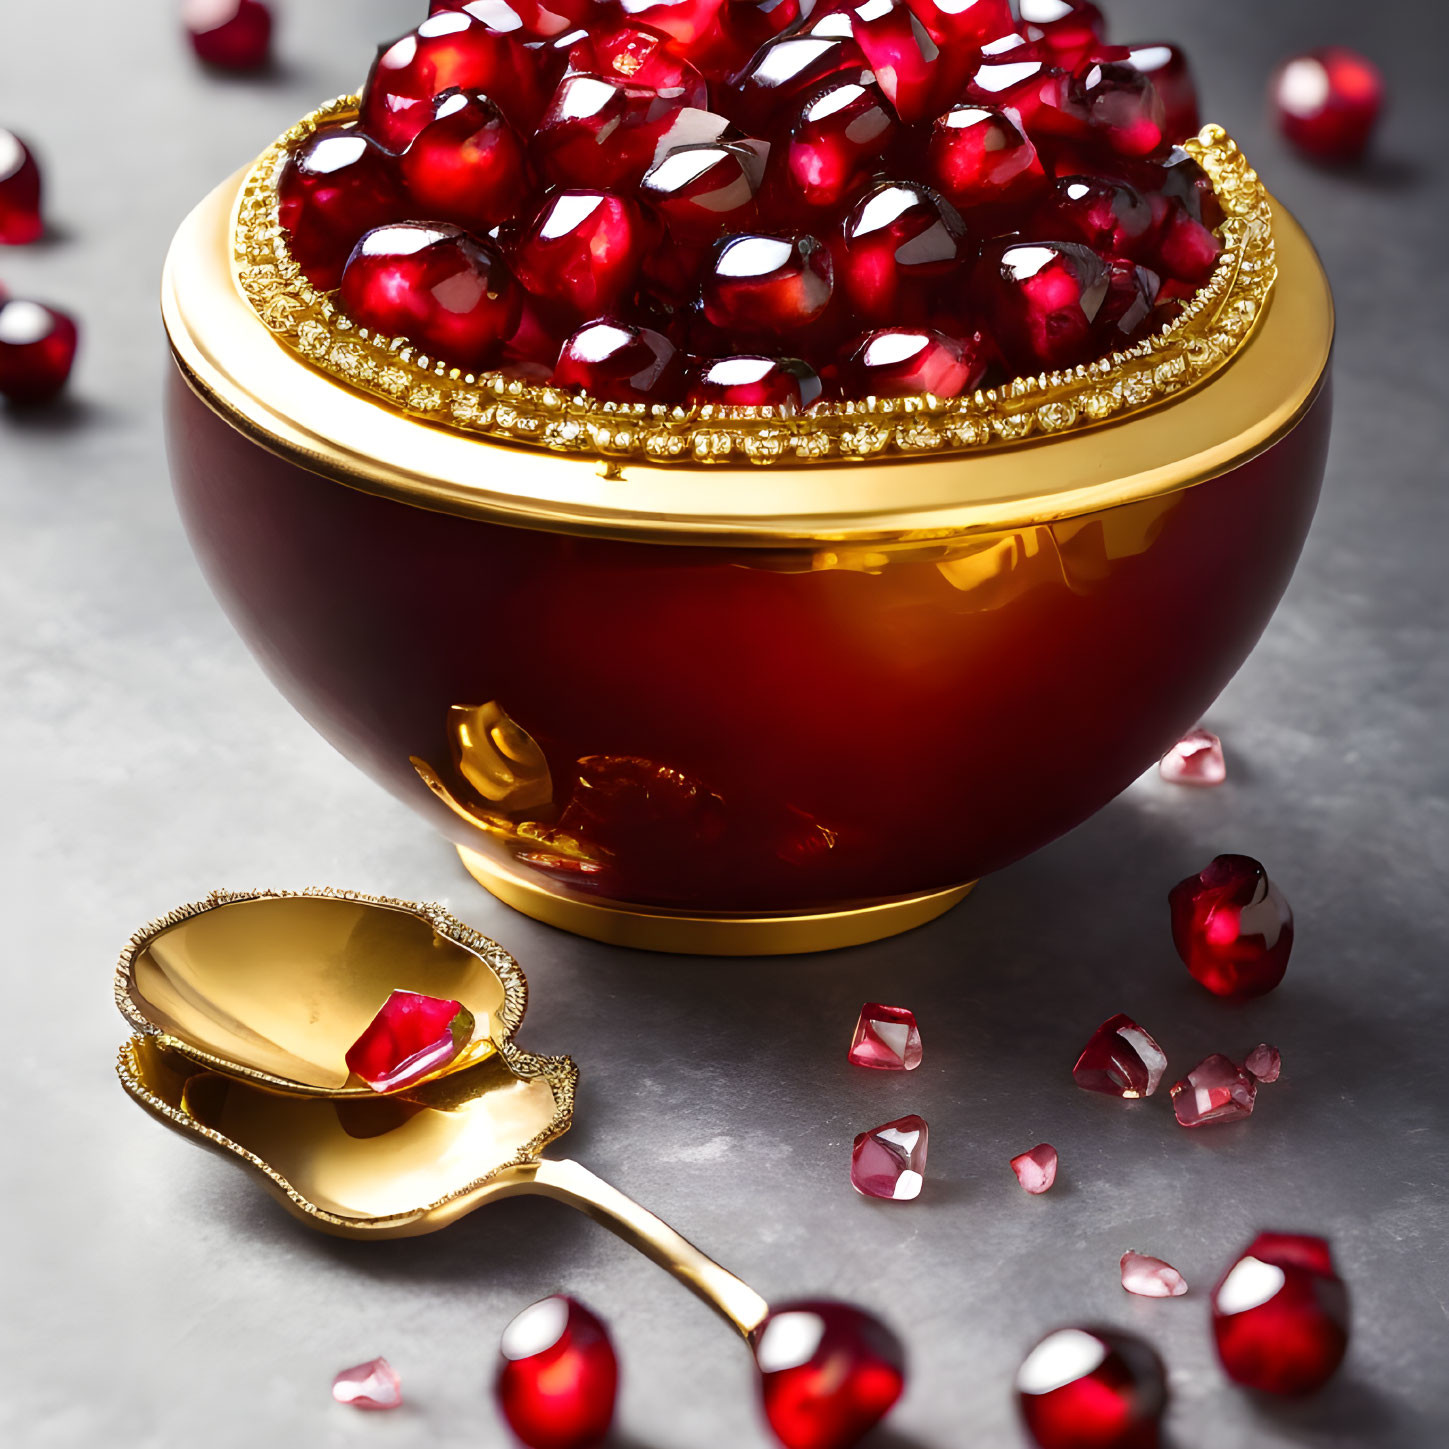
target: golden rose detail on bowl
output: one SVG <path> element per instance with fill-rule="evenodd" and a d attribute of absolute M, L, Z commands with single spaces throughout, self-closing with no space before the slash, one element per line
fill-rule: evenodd
<path fill-rule="evenodd" d="M 422 419 L 492 438 L 572 453 L 663 462 L 793 464 L 968 452 L 1124 419 L 1206 381 L 1233 359 L 1257 325 L 1276 279 L 1277 267 L 1269 199 L 1257 174 L 1222 128 L 1209 125 L 1183 148 L 1205 171 L 1224 214 L 1216 268 L 1174 321 L 1130 347 L 1069 369 L 1015 378 L 996 387 L 947 399 L 925 395 L 821 401 L 804 414 L 776 408 L 609 401 L 499 372 L 474 373 L 436 359 L 403 338 L 382 335 L 349 319 L 334 295 L 310 284 L 293 257 L 278 217 L 278 183 L 293 147 L 321 129 L 355 119 L 360 98 L 349 95 L 323 106 L 289 129 L 251 168 L 240 191 L 234 221 L 234 277 L 258 316 L 279 340 L 327 374 Z"/>

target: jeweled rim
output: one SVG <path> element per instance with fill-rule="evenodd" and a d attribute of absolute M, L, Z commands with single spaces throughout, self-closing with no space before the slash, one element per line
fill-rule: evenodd
<path fill-rule="evenodd" d="M 1259 176 L 1221 126 L 1209 125 L 1184 146 L 1208 176 L 1226 215 L 1218 233 L 1225 246 L 1214 272 L 1175 321 L 1134 347 L 1065 371 L 1026 377 L 960 398 L 875 398 L 819 404 L 806 414 L 790 415 L 772 407 L 673 406 L 608 402 L 495 373 L 473 374 L 432 358 L 402 338 L 381 336 L 355 323 L 301 274 L 278 219 L 277 185 L 290 148 L 322 125 L 355 118 L 359 98 L 344 95 L 298 121 L 257 159 L 242 184 L 232 224 L 232 275 L 254 312 L 280 342 L 327 375 L 421 420 L 500 441 L 559 452 L 662 462 L 792 463 L 950 455 L 1059 434 L 1136 414 L 1207 380 L 1230 362 L 1256 329 L 1278 274 L 1270 202 Z"/>

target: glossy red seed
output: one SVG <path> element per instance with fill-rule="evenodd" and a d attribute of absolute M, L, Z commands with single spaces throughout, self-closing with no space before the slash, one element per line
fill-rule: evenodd
<path fill-rule="evenodd" d="M 1165 276 L 1199 287 L 1212 275 L 1222 250 L 1222 243 L 1216 235 L 1181 209 L 1175 209 L 1170 214 L 1152 251 L 1152 261 Z"/>
<path fill-rule="evenodd" d="M 516 275 L 550 312 L 576 319 L 607 314 L 636 287 L 647 251 L 657 242 L 658 230 L 631 198 L 605 192 L 576 189 L 551 192 L 536 215 L 523 229 L 512 254 Z"/>
<path fill-rule="evenodd" d="M 0 127 L 0 244 L 21 245 L 38 240 L 45 233 L 41 210 L 42 186 L 41 172 L 32 152 L 20 138 L 11 132 Z"/>
<path fill-rule="evenodd" d="M 224 69 L 244 71 L 258 69 L 267 64 L 270 54 L 273 21 L 269 7 L 260 0 L 183 0 L 181 17 L 194 51 L 204 63 Z"/>
<path fill-rule="evenodd" d="M 909 1071 L 918 1068 L 923 1058 L 922 1042 L 915 1016 L 909 1009 L 868 1002 L 861 1008 L 847 1058 L 852 1064 L 878 1070 Z"/>
<path fill-rule="evenodd" d="M 1335 164 L 1354 162 L 1366 151 L 1384 106 L 1385 88 L 1381 71 L 1363 55 L 1342 47 L 1326 47 L 1289 59 L 1277 69 L 1270 84 L 1270 96 L 1280 130 L 1300 151 L 1317 160 Z"/>
<path fill-rule="evenodd" d="M 721 6 L 721 0 L 620 0 L 621 8 L 633 23 L 665 34 L 687 50 L 691 43 L 709 31 Z"/>
<path fill-rule="evenodd" d="M 590 1449 L 606 1438 L 613 1420 L 619 1375 L 617 1359 L 605 1324 L 582 1303 L 559 1294 L 531 1305 L 512 1320 L 502 1335 L 494 1390 L 499 1407 L 514 1434 L 529 1449 Z"/>
<path fill-rule="evenodd" d="M 968 73 L 962 100 L 1011 113 L 1020 127 L 1036 140 L 1038 133 L 1047 136 L 1063 135 L 1086 136 L 1087 123 L 1079 108 L 1070 109 L 1078 93 L 1071 74 L 1043 59 L 1038 48 L 1014 34 L 982 54 Z"/>
<path fill-rule="evenodd" d="M 1252 1075 L 1230 1059 L 1219 1053 L 1206 1058 L 1188 1073 L 1187 1077 L 1173 1084 L 1170 1091 L 1174 1111 L 1179 1125 L 1188 1128 L 1224 1124 L 1245 1119 L 1251 1115 L 1255 1105 L 1257 1085 Z"/>
<path fill-rule="evenodd" d="M 1131 345 L 1158 329 L 1159 322 L 1154 313 L 1161 286 L 1161 279 L 1154 271 L 1125 259 L 1115 259 L 1108 264 L 1109 275 L 1108 294 L 1097 320 L 1097 330 L 1102 349 L 1111 352 Z"/>
<path fill-rule="evenodd" d="M 1165 111 L 1163 102 L 1150 78 L 1127 64 L 1119 62 L 1089 62 L 1077 73 L 1078 88 L 1073 97 L 1072 107 L 1079 110 L 1096 137 L 1122 156 L 1146 156 L 1160 149 L 1165 139 Z"/>
<path fill-rule="evenodd" d="M 577 388 L 598 399 L 625 402 L 676 402 L 683 386 L 683 365 L 673 344 L 661 334 L 650 329 L 602 319 L 588 323 L 567 339 L 561 350 L 552 380 L 561 387 Z"/>
<path fill-rule="evenodd" d="M 922 1189 L 928 1154 L 929 1129 L 924 1119 L 916 1115 L 907 1115 L 860 1134 L 854 1138 L 850 1174 L 852 1187 L 863 1196 L 893 1201 L 910 1201 L 918 1197 Z"/>
<path fill-rule="evenodd" d="M 1035 147 L 1010 113 L 965 103 L 953 107 L 933 121 L 925 159 L 926 175 L 944 197 L 963 212 L 976 207 L 1008 207 L 1022 203 L 1044 190 L 1048 181 Z"/>
<path fill-rule="evenodd" d="M 530 37 L 545 38 L 560 35 L 589 19 L 597 0 L 430 0 L 429 14 L 464 11 L 499 31 L 517 31 Z"/>
<path fill-rule="evenodd" d="M 1152 207 L 1135 188 L 1124 182 L 1115 182 L 1084 176 L 1071 176 L 1059 178 L 1033 211 L 1024 233 L 1030 238 L 1079 242 L 1106 256 L 1143 260 L 1156 236 Z"/>
<path fill-rule="evenodd" d="M 472 1039 L 475 1025 L 473 1016 L 460 1002 L 402 990 L 394 990 L 363 1032 L 344 1055 L 348 1070 L 378 1092 L 396 1091 L 436 1073 L 455 1060 Z"/>
<path fill-rule="evenodd" d="M 1297 1396 L 1317 1391 L 1336 1372 L 1347 1350 L 1349 1327 L 1348 1291 L 1335 1270 L 1328 1242 L 1314 1236 L 1264 1233 L 1254 1240 L 1215 1287 L 1212 1297 L 1213 1334 L 1219 1358 L 1229 1377 L 1247 1388 L 1274 1395 Z"/>
<path fill-rule="evenodd" d="M 433 104 L 433 119 L 418 133 L 401 158 L 400 169 L 414 208 L 412 216 L 451 222 L 481 234 L 514 217 L 526 200 L 527 176 L 523 145 L 496 105 L 488 97 L 454 90 L 437 97 Z"/>
<path fill-rule="evenodd" d="M 0 395 L 15 404 L 29 405 L 47 402 L 59 393 L 70 376 L 78 344 L 78 328 L 71 318 L 59 310 L 29 300 L 0 298 Z"/>
<path fill-rule="evenodd" d="M 1257 860 L 1239 854 L 1216 857 L 1203 871 L 1180 882 L 1169 894 L 1173 943 L 1192 976 L 1215 994 L 1227 997 L 1254 997 L 1275 989 L 1284 977 L 1294 941 L 1293 911 Z"/>
<path fill-rule="evenodd" d="M 1164 116 L 1163 129 L 1167 140 L 1176 143 L 1196 136 L 1202 124 L 1196 84 L 1184 52 L 1175 45 L 1160 43 L 1134 45 L 1127 48 L 1124 63 L 1151 80 L 1163 104 Z"/>
<path fill-rule="evenodd" d="M 1058 59 L 1058 63 L 1070 69 L 1078 65 L 1097 47 L 1105 33 L 1105 21 L 1098 7 L 1084 0 L 1019 0 L 1018 9 L 1021 21 L 1030 36 L 1039 36 Z"/>
<path fill-rule="evenodd" d="M 784 336 L 808 327 L 823 316 L 834 294 L 833 265 L 828 251 L 814 236 L 742 234 L 724 239 L 716 248 L 700 289 L 704 317 L 737 338 Z"/>
<path fill-rule="evenodd" d="M 595 29 L 572 41 L 569 53 L 570 71 L 596 75 L 647 90 L 690 107 L 704 108 L 708 107 L 708 88 L 702 75 L 690 61 L 671 48 L 668 39 L 651 31 L 626 26 L 615 29 Z"/>
<path fill-rule="evenodd" d="M 1160 1442 L 1160 1422 L 1169 1396 L 1162 1362 L 1149 1344 L 1133 1335 L 1110 1329 L 1089 1326 L 1064 1328 L 1047 1335 L 1029 1353 L 1018 1371 L 1016 1382 L 1019 1406 L 1026 1428 L 1040 1449 L 1156 1449 Z"/>
<path fill-rule="evenodd" d="M 985 350 L 978 337 L 962 340 L 930 329 L 886 328 L 869 333 L 856 344 L 841 366 L 841 380 L 848 397 L 896 397 L 929 393 L 941 398 L 956 397 L 977 387 L 986 370 Z"/>
<path fill-rule="evenodd" d="M 437 358 L 465 369 L 480 370 L 497 360 L 504 342 L 515 329 L 521 313 L 521 290 L 493 245 L 446 224 L 406 223 L 378 228 L 363 236 L 345 267 L 340 290 L 341 305 L 352 319 L 386 336 L 402 336 Z"/>
<path fill-rule="evenodd" d="M 393 151 L 403 151 L 432 117 L 433 98 L 451 89 L 487 94 L 521 136 L 532 132 L 554 87 L 554 76 L 562 61 L 546 63 L 542 52 L 528 47 L 516 32 L 497 31 L 466 12 L 441 12 L 428 18 L 414 31 L 381 49 L 365 85 L 360 114 L 365 131 Z"/>
<path fill-rule="evenodd" d="M 1073 1078 L 1081 1088 L 1127 1099 L 1137 1099 L 1152 1095 L 1159 1085 L 1167 1064 L 1167 1058 L 1155 1039 L 1127 1015 L 1119 1013 L 1102 1024 L 1091 1037 L 1073 1067 Z"/>
<path fill-rule="evenodd" d="M 288 234 L 291 253 L 311 282 L 325 291 L 338 287 L 348 257 L 364 232 L 407 215 L 408 206 L 399 181 L 395 159 L 357 129 L 331 128 L 322 130 L 293 150 L 279 180 L 279 221 Z"/>
<path fill-rule="evenodd" d="M 799 359 L 741 355 L 715 358 L 698 366 L 689 383 L 686 399 L 689 403 L 729 406 L 770 407 L 785 415 L 793 415 L 809 408 L 822 394 L 821 380 L 813 368 Z"/>
<path fill-rule="evenodd" d="M 837 207 L 856 191 L 899 134 L 899 123 L 876 86 L 842 79 L 828 85 L 804 104 L 795 120 L 785 144 L 785 163 L 790 191 L 809 208 Z"/>
<path fill-rule="evenodd" d="M 1013 31 L 1014 23 L 1009 0 L 908 0 L 911 8 L 937 43 L 943 46 L 952 46 L 962 50 L 979 47 Z"/>
<path fill-rule="evenodd" d="M 800 1301 L 775 1306 L 752 1337 L 765 1415 L 772 1431 L 785 1449 L 844 1449 L 857 1443 L 895 1405 L 905 1385 L 905 1352 L 895 1334 L 877 1318 L 848 1304 L 827 1301 Z"/>
<path fill-rule="evenodd" d="M 1010 364 L 1020 372 L 1027 373 L 1065 368 L 1089 359 L 1095 353 L 1096 323 L 1109 291 L 1109 273 L 1104 261 L 1088 248 L 1074 242 L 1040 242 L 998 244 L 983 257 L 973 277 L 973 290 L 994 337 Z"/>
<path fill-rule="evenodd" d="M 875 77 L 876 83 L 903 123 L 911 125 L 930 119 L 959 94 L 969 63 L 969 53 L 955 46 L 940 47 L 910 7 L 900 0 L 865 0 L 852 13 L 852 35 Z"/>
<path fill-rule="evenodd" d="M 835 245 L 836 281 L 860 320 L 869 324 L 896 325 L 924 322 L 939 311 L 939 297 L 945 281 L 959 277 L 969 253 L 964 226 L 956 209 L 933 191 L 916 183 L 887 181 L 874 186 L 849 210 Z"/>
<path fill-rule="evenodd" d="M 861 85 L 873 83 L 873 76 L 850 32 L 848 15 L 831 14 L 826 18 L 844 22 L 839 34 L 800 33 L 777 39 L 762 47 L 741 73 L 731 101 L 740 124 L 760 135 L 775 134 L 782 116 L 797 112 L 811 96 L 833 82 L 846 81 Z"/>
<path fill-rule="evenodd" d="M 640 184 L 640 194 L 664 220 L 671 234 L 681 242 L 709 243 L 724 232 L 743 230 L 754 219 L 769 148 L 766 143 L 747 139 L 703 144 L 689 144 L 671 150 L 650 168 Z"/>

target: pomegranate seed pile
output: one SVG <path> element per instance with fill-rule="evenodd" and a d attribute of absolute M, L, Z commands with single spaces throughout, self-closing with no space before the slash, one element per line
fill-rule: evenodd
<path fill-rule="evenodd" d="M 1192 80 L 1176 47 L 1109 45 L 1099 10 L 1077 0 L 944 0 L 435 0 L 420 27 L 381 50 L 365 86 L 358 122 L 324 127 L 296 147 L 280 180 L 280 216 L 299 266 L 356 321 L 466 370 L 496 369 L 618 402 L 727 404 L 800 411 L 820 399 L 931 393 L 946 398 L 1019 375 L 1068 367 L 1125 347 L 1167 323 L 1214 269 L 1221 214 L 1204 172 L 1176 144 L 1199 126 Z"/>

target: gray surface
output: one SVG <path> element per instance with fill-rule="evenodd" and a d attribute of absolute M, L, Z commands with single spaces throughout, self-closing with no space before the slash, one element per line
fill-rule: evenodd
<path fill-rule="evenodd" d="M 1436 1445 L 1449 1439 L 1449 1193 L 1446 754 L 1445 429 L 1444 22 L 1401 2 L 1118 3 L 1119 34 L 1175 34 L 1191 43 L 1208 98 L 1322 246 L 1342 306 L 1337 433 L 1323 508 L 1295 585 L 1258 651 L 1209 716 L 1231 752 L 1232 783 L 1205 795 L 1143 781 L 1075 835 L 988 883 L 955 915 L 906 939 L 827 957 L 737 965 L 632 955 L 582 944 L 510 914 L 470 885 L 441 841 L 323 745 L 267 686 L 213 605 L 189 557 L 169 500 L 156 405 L 164 363 L 153 292 L 166 239 L 188 205 L 315 101 L 355 84 L 375 38 L 422 8 L 399 0 L 315 0 L 287 5 L 285 73 L 263 84 L 204 80 L 179 49 L 168 4 L 0 6 L 0 118 L 44 143 L 61 241 L 0 258 L 10 288 L 74 307 L 88 330 L 72 406 L 46 418 L 0 420 L 6 1087 L 2 1437 L 23 1445 L 497 1445 L 505 1439 L 483 1390 L 498 1332 L 515 1308 L 559 1286 L 584 1296 L 614 1323 L 625 1364 L 621 1442 L 643 1449 L 759 1444 L 747 1354 L 699 1304 L 601 1230 L 551 1204 L 505 1203 L 427 1241 L 341 1245 L 297 1227 L 236 1170 L 164 1132 L 123 1099 L 110 1072 L 122 1028 L 108 1001 L 108 969 L 132 928 L 214 886 L 338 884 L 444 901 L 518 953 L 535 988 L 525 1043 L 576 1055 L 585 1078 L 573 1153 L 648 1203 L 770 1295 L 826 1291 L 877 1305 L 910 1339 L 914 1383 L 879 1446 L 1016 1445 L 1009 1376 L 1034 1335 L 1063 1320 L 1104 1319 L 1148 1333 L 1171 1364 L 1177 1446 Z M 1317 1402 L 1261 1413 L 1223 1383 L 1207 1341 L 1205 1290 L 1237 1246 L 1262 1225 L 1327 1232 L 1356 1299 L 1356 1338 L 1343 1378 Z M 1175 963 L 1164 927 L 1164 890 L 1220 848 L 1259 853 L 1298 910 L 1300 941 L 1284 988 L 1238 1011 L 1207 1000 Z M 1066 1072 L 1090 1027 L 1119 1008 L 1149 1023 L 1181 1070 L 1207 1051 L 1277 1041 L 1288 1066 L 1247 1127 L 1183 1134 L 1162 1099 L 1127 1107 L 1074 1090 Z M 1266 132 L 1258 98 L 1274 56 L 1324 39 L 1361 44 L 1386 64 L 1397 100 L 1378 166 L 1353 179 L 1309 171 Z M 853 1133 L 909 1109 L 933 1124 L 929 1186 L 914 1206 L 856 1199 L 844 1177 Z M 868 997 L 911 1003 L 925 1028 L 926 1065 L 903 1080 L 852 1072 L 842 1055 L 857 1005 Z M 403 1374 L 410 1407 L 370 1419 L 330 1404 L 332 1371 L 380 1352 Z M 1194 1286 L 1181 1302 L 1130 1301 L 1116 1284 L 1116 1257 L 1129 1246 L 1169 1256 Z M 1041 1201 L 1020 1194 L 1005 1159 L 1045 1137 L 1062 1151 L 1061 1185 Z"/>

